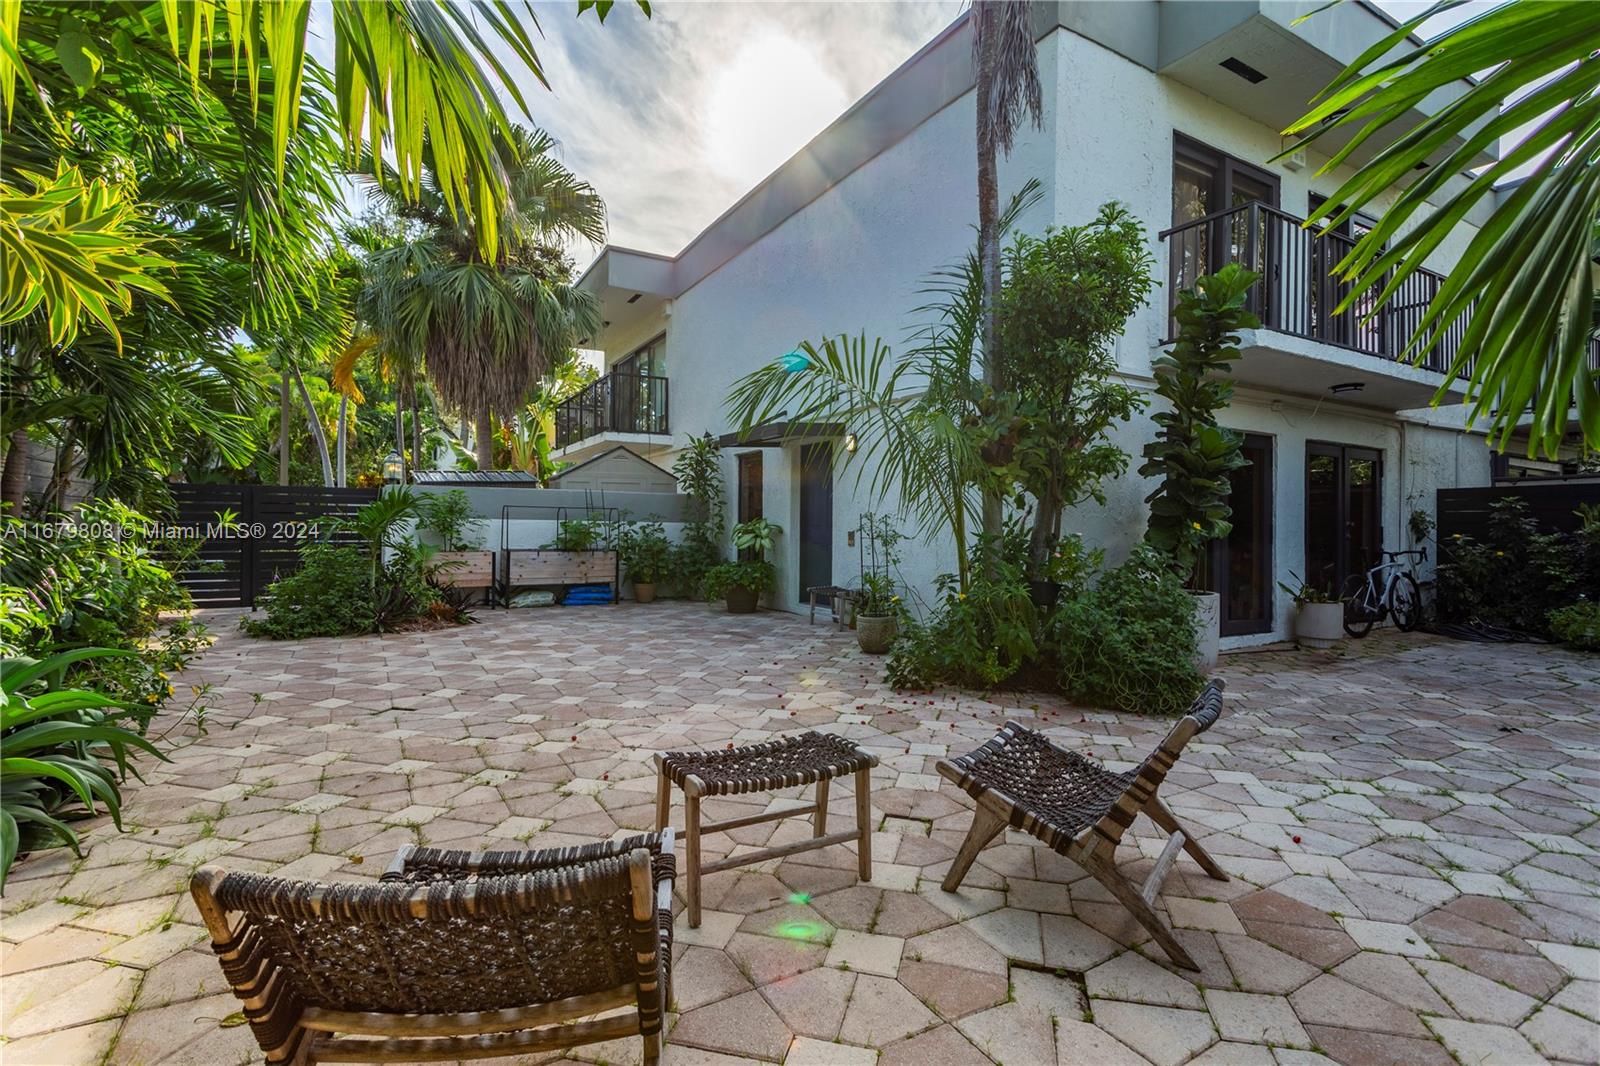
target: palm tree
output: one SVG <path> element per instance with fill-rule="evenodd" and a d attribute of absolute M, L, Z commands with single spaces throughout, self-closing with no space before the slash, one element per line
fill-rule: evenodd
<path fill-rule="evenodd" d="M 999 204 L 997 169 L 999 152 L 1010 153 L 1020 119 L 1025 109 L 1037 128 L 1042 122 L 1042 96 L 1028 0 L 974 0 L 971 11 L 975 78 L 979 253 L 983 302 L 981 327 L 983 380 L 995 395 L 1005 392 L 1006 382 L 998 347 L 997 308 L 1001 282 Z M 991 537 L 1001 533 L 1003 502 L 998 489 L 984 494 L 982 513 L 984 532 Z"/>
<path fill-rule="evenodd" d="M 1350 64 L 1284 133 L 1303 136 L 1296 148 L 1333 133 L 1348 140 L 1321 169 L 1330 173 L 1362 145 L 1384 145 L 1328 198 L 1318 216 L 1329 229 L 1384 197 L 1394 185 L 1411 182 L 1335 269 L 1352 282 L 1339 310 L 1359 305 L 1377 315 L 1474 207 L 1488 200 L 1492 209 L 1409 338 L 1408 351 L 1419 363 L 1457 324 L 1466 323 L 1447 375 L 1466 377 L 1469 415 L 1486 419 L 1501 451 L 1526 424 L 1529 454 L 1557 455 L 1574 403 L 1587 448 L 1600 448 L 1600 370 L 1586 355 L 1598 331 L 1600 241 L 1600 4 L 1510 0 L 1419 44 L 1409 38 L 1420 26 L 1463 2 L 1444 0 L 1417 14 Z M 1411 117 L 1429 94 L 1484 73 L 1463 92 L 1413 126 Z M 1495 163 L 1481 168 L 1475 156 L 1501 138 L 1513 138 Z M 1461 174 L 1470 179 L 1449 192 Z"/>
<path fill-rule="evenodd" d="M 605 236 L 605 210 L 596 192 L 554 157 L 555 141 L 545 132 L 516 127 L 508 135 L 509 174 L 498 209 L 501 224 L 494 258 L 483 258 L 481 235 L 473 224 L 452 218 L 445 210 L 440 189 L 426 180 L 414 205 L 390 200 L 393 209 L 420 228 L 418 236 L 368 259 L 368 280 L 359 303 L 360 315 L 378 333 L 381 349 L 403 361 L 420 362 L 439 402 L 474 418 L 477 460 L 481 469 L 493 468 L 493 417 L 505 419 L 521 413 L 533 387 L 584 336 L 600 326 L 598 301 L 572 286 L 572 266 L 559 244 L 577 236 L 599 243 Z"/>

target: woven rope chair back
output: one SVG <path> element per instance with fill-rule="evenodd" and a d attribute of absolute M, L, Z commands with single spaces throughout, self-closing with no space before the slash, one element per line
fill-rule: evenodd
<path fill-rule="evenodd" d="M 1222 711 L 1224 683 L 1220 680 L 1211 680 L 1194 700 L 1185 715 L 1174 724 L 1158 746 L 1146 756 L 1135 773 L 1126 791 L 1094 828 L 1097 833 L 1114 845 L 1153 796 L 1189 741 L 1216 722 Z"/>
<path fill-rule="evenodd" d="M 265 965 L 281 969 L 289 977 L 284 990 L 302 1004 L 331 1010 L 400 1013 L 450 1013 L 495 1010 L 550 1002 L 627 985 L 638 979 L 636 952 L 656 935 L 633 919 L 628 859 L 617 855 L 578 866 L 457 882 L 360 884 L 322 884 L 245 874 L 229 874 L 216 889 L 223 909 L 243 915 L 234 941 L 243 951 L 230 978 L 247 978 Z"/>

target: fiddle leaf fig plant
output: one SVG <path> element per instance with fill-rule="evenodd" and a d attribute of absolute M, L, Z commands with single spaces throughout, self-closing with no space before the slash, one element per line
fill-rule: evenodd
<path fill-rule="evenodd" d="M 1248 292 L 1261 276 L 1232 262 L 1214 274 L 1198 279 L 1193 289 L 1180 293 L 1176 310 L 1177 340 L 1154 363 L 1157 393 L 1167 406 L 1152 417 L 1159 428 L 1156 439 L 1144 447 L 1140 475 L 1161 479 L 1146 499 L 1151 511 L 1145 540 L 1170 558 L 1174 571 L 1192 585 L 1204 547 L 1212 540 L 1227 536 L 1231 529 L 1230 472 L 1248 464 L 1241 451 L 1242 435 L 1218 426 L 1215 415 L 1230 402 L 1234 387 L 1228 375 L 1232 363 L 1240 357 L 1238 331 L 1261 325 L 1246 304 Z"/>

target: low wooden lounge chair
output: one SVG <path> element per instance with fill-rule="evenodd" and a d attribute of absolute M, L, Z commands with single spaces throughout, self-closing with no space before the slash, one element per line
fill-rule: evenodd
<path fill-rule="evenodd" d="M 380 884 L 315 883 L 203 867 L 193 875 L 191 890 L 228 978 L 269 1064 L 437 1061 L 523 1055 L 641 1034 L 646 1063 L 659 1061 L 671 966 L 672 835 L 670 831 L 575 848 L 484 853 L 403 847 Z"/>
<path fill-rule="evenodd" d="M 977 801 L 973 824 L 942 886 L 949 893 L 957 889 L 980 851 L 1008 825 L 1034 836 L 1084 868 L 1126 906 L 1176 964 L 1191 970 L 1199 968 L 1153 908 L 1156 896 L 1180 849 L 1187 851 L 1209 876 L 1226 881 L 1227 876 L 1156 795 L 1160 785 L 1191 738 L 1209 728 L 1221 714 L 1223 682 L 1212 680 L 1159 745 L 1136 770 L 1116 773 L 1081 755 L 1053 745 L 1040 733 L 1009 720 L 994 739 L 967 755 L 937 763 L 938 771 Z M 1171 836 L 1142 887 L 1122 877 L 1115 864 L 1115 850 L 1123 835 L 1141 811 Z"/>

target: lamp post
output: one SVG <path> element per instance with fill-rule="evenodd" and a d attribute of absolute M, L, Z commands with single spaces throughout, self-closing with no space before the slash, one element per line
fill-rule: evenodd
<path fill-rule="evenodd" d="M 403 469 L 403 459 L 397 450 L 393 450 L 384 458 L 382 471 L 385 484 L 398 484 L 401 480 Z"/>

